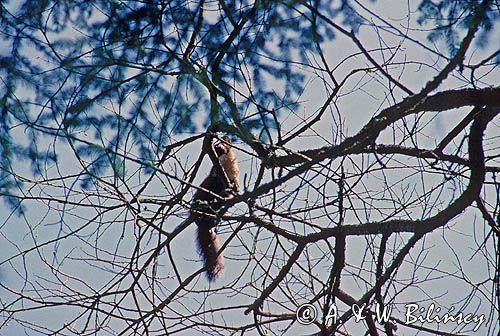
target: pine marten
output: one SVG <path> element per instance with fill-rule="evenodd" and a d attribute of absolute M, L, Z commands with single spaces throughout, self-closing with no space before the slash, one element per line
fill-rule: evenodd
<path fill-rule="evenodd" d="M 197 239 L 198 251 L 204 262 L 206 268 L 208 280 L 211 282 L 222 276 L 224 265 L 224 257 L 219 251 L 221 246 L 220 242 L 215 232 L 215 228 L 219 220 L 216 213 L 224 204 L 224 202 L 234 197 L 234 194 L 239 192 L 240 186 L 240 172 L 234 151 L 231 145 L 231 140 L 228 136 L 224 136 L 221 141 L 217 142 L 214 146 L 215 152 L 224 171 L 226 176 L 222 175 L 217 167 L 212 167 L 210 173 L 201 184 L 199 189 L 195 192 L 192 203 L 191 215 L 197 225 Z"/>

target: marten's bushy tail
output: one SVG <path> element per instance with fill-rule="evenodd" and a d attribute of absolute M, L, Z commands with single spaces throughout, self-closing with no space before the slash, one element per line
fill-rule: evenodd
<path fill-rule="evenodd" d="M 198 250 L 204 262 L 206 268 L 208 281 L 212 282 L 223 275 L 224 261 L 223 255 L 219 252 L 221 245 L 219 240 L 213 229 L 209 229 L 205 226 L 200 225 L 197 229 L 197 238 Z"/>

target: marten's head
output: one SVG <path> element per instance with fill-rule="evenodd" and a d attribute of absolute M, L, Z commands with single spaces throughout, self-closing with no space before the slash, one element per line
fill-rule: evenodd
<path fill-rule="evenodd" d="M 215 144 L 214 147 L 216 153 L 218 157 L 219 157 L 230 152 L 231 148 L 231 140 L 229 136 L 223 136 L 220 141 Z"/>

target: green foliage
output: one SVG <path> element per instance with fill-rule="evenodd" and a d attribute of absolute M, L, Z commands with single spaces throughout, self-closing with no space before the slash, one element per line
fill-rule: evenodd
<path fill-rule="evenodd" d="M 450 56 L 454 56 L 458 50 L 461 39 L 460 32 L 467 30 L 470 26 L 472 21 L 481 2 L 476 0 L 445 0 L 441 1 L 423 0 L 418 7 L 419 13 L 418 23 L 421 25 L 429 24 L 433 25 L 431 30 L 428 35 L 429 41 L 434 42 L 442 40 L 445 42 Z M 500 18 L 498 10 L 493 3 L 487 10 L 485 18 L 481 23 L 481 29 L 478 33 L 479 35 L 477 40 L 480 47 L 485 47 L 487 40 L 490 35 L 494 22 Z"/>

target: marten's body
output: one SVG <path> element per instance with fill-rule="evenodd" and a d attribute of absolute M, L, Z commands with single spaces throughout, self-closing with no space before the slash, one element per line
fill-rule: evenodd
<path fill-rule="evenodd" d="M 207 270 L 207 277 L 209 281 L 213 281 L 223 275 L 224 259 L 220 252 L 220 242 L 214 230 L 218 223 L 218 219 L 216 213 L 223 205 L 225 201 L 232 198 L 234 193 L 239 192 L 239 186 L 240 174 L 236 158 L 229 137 L 223 137 L 222 141 L 215 144 L 214 148 L 226 176 L 222 175 L 216 167 L 212 167 L 211 172 L 200 185 L 193 198 L 193 209 L 191 213 L 197 226 L 197 239 L 198 249 Z"/>

